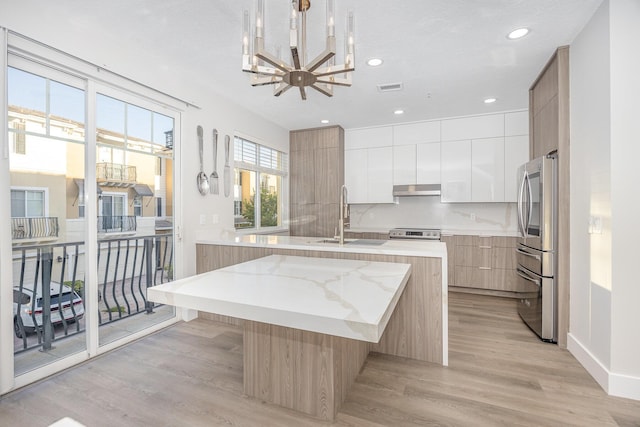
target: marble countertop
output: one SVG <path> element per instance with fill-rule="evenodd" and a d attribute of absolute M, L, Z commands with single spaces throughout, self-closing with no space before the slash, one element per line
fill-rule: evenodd
<path fill-rule="evenodd" d="M 287 327 L 371 342 L 378 342 L 410 276 L 411 264 L 274 255 L 265 257 L 149 288 L 148 299 L 155 302 Z"/>
<path fill-rule="evenodd" d="M 221 233 L 216 235 L 202 236 L 196 240 L 196 244 L 205 244 L 262 247 L 277 247 L 285 249 L 310 250 L 321 251 L 378 254 L 389 255 L 416 256 L 438 258 L 446 258 L 446 244 L 436 241 L 388 240 L 344 239 L 349 242 L 343 245 L 323 242 L 327 238 L 317 237 L 307 237 L 272 235 L 257 235 L 253 234 L 236 236 Z"/>

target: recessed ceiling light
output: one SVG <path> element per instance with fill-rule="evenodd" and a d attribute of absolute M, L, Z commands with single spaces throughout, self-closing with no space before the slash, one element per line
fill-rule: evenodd
<path fill-rule="evenodd" d="M 404 110 L 400 109 L 395 109 L 393 113 L 396 115 L 400 115 L 404 114 Z"/>
<path fill-rule="evenodd" d="M 383 61 L 382 59 L 378 58 L 372 58 L 367 61 L 367 65 L 374 67 L 376 67 L 382 65 Z"/>
<path fill-rule="evenodd" d="M 321 122 L 322 124 L 326 124 L 329 123 L 329 120 L 325 119 L 322 119 Z"/>
<path fill-rule="evenodd" d="M 521 38 L 525 36 L 529 33 L 529 29 L 527 28 L 519 28 L 510 32 L 507 36 L 507 38 L 513 40 Z"/>
<path fill-rule="evenodd" d="M 484 101 L 485 104 L 490 104 L 495 102 L 498 100 L 495 98 L 486 98 Z"/>

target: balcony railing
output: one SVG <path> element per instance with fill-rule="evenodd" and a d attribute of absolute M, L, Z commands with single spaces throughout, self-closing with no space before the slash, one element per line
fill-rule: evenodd
<path fill-rule="evenodd" d="M 98 228 L 98 233 L 132 232 L 136 231 L 137 227 L 136 216 L 98 216 L 97 226 Z"/>
<path fill-rule="evenodd" d="M 12 239 L 16 240 L 25 239 L 50 238 L 58 237 L 59 230 L 58 219 L 57 217 L 35 217 L 31 218 L 25 217 L 11 217 L 12 225 Z"/>
<path fill-rule="evenodd" d="M 20 353 L 30 349 L 39 348 L 44 351 L 50 350 L 54 341 L 80 333 L 85 331 L 86 282 L 98 287 L 98 301 L 92 305 L 98 313 L 99 325 L 103 326 L 142 313 L 150 314 L 159 305 L 147 300 L 147 288 L 173 280 L 173 245 L 172 234 L 151 236 L 98 240 L 97 279 L 88 282 L 83 270 L 85 249 L 84 242 L 16 247 L 13 252 L 14 270 L 18 272 L 14 282 L 14 309 L 22 315 L 14 316 L 14 353 Z M 34 287 L 43 294 L 31 299 Z M 72 288 L 77 296 L 70 295 L 68 287 Z M 26 295 L 24 300 L 15 295 Z M 44 284 L 35 287 L 34 283 Z"/>
<path fill-rule="evenodd" d="M 134 185 L 137 181 L 137 174 L 136 167 L 126 165 L 102 162 L 96 165 L 96 178 L 99 184 L 110 186 L 123 186 Z"/>

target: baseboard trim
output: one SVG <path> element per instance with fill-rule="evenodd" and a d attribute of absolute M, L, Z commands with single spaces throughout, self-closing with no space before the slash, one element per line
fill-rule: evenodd
<path fill-rule="evenodd" d="M 608 395 L 632 399 L 636 400 L 640 400 L 640 377 L 635 377 L 621 374 L 613 373 L 598 360 L 576 337 L 569 333 L 567 336 L 567 348 L 571 353 L 595 380 L 604 390 Z"/>

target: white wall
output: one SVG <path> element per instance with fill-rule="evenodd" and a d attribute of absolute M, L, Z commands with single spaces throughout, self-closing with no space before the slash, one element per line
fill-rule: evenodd
<path fill-rule="evenodd" d="M 0 16 L 0 25 L 18 33 L 129 78 L 137 82 L 197 105 L 199 108 L 185 106 L 181 126 L 181 176 L 175 189 L 182 201 L 181 206 L 183 218 L 183 254 L 184 265 L 183 276 L 195 274 L 195 239 L 203 233 L 225 230 L 234 231 L 233 218 L 233 199 L 220 196 L 201 196 L 196 189 L 196 176 L 199 168 L 196 126 L 201 124 L 205 131 L 205 168 L 208 175 L 212 172 L 211 132 L 214 127 L 218 129 L 218 171 L 222 182 L 224 135 L 239 132 L 279 150 L 288 152 L 289 140 L 288 130 L 275 125 L 230 100 L 221 97 L 214 91 L 217 81 L 203 87 L 194 84 L 198 79 L 191 77 L 188 65 L 181 67 L 171 63 L 172 58 L 164 58 L 156 52 L 148 52 L 139 41 L 126 46 L 115 43 L 98 28 L 84 28 L 81 35 L 76 30 L 82 27 L 82 16 L 72 16 L 53 2 L 38 2 L 38 11 L 31 10 L 34 2 L 4 2 Z M 204 214 L 205 224 L 200 224 L 200 216 Z M 214 225 L 214 214 L 218 221 Z M 239 63 L 237 72 L 241 74 Z"/>
<path fill-rule="evenodd" d="M 613 2 L 605 1 L 571 46 L 571 266 L 570 331 L 568 348 L 610 394 L 640 399 L 640 311 L 636 308 L 640 297 L 637 275 L 637 251 L 633 244 L 639 242 L 637 186 L 640 176 L 637 160 L 640 156 L 638 137 L 640 133 L 640 84 L 637 77 L 640 73 L 640 60 L 635 52 L 640 51 L 640 30 L 636 27 L 640 19 L 640 3 L 634 0 L 617 0 Z M 589 234 L 589 220 L 594 217 L 602 220 L 602 232 Z"/>
<path fill-rule="evenodd" d="M 640 322 L 640 281 L 638 277 L 638 251 L 637 246 L 640 241 L 640 230 L 638 223 L 640 206 L 638 184 L 640 180 L 639 162 L 640 155 L 640 2 L 636 0 L 615 0 L 610 3 L 611 55 L 611 185 L 612 215 L 615 220 L 612 224 L 612 332 L 611 337 L 612 345 L 611 368 L 615 374 L 635 377 L 635 397 L 640 400 Z M 615 378 L 610 387 L 617 392 L 618 381 L 625 382 L 623 378 Z"/>

